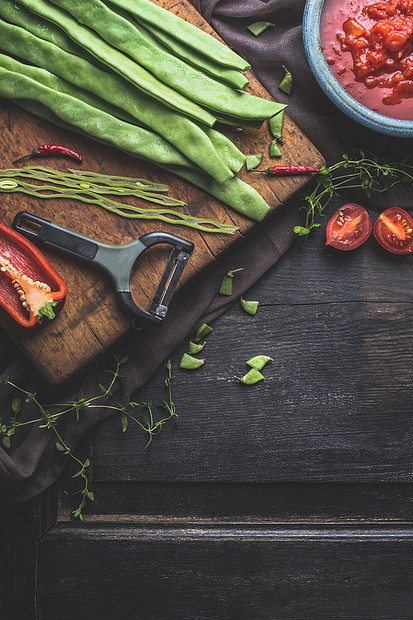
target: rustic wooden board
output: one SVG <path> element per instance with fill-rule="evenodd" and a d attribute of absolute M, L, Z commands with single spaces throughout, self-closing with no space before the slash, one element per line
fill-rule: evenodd
<path fill-rule="evenodd" d="M 139 220 L 135 222 L 122 220 L 98 207 L 58 200 L 42 201 L 19 194 L 2 195 L 0 218 L 9 225 L 18 211 L 25 210 L 107 243 L 126 243 L 152 230 L 168 230 L 195 242 L 195 249 L 180 281 L 180 286 L 185 285 L 233 245 L 255 229 L 257 225 L 186 182 L 157 168 L 118 151 L 64 130 L 26 113 L 8 102 L 2 101 L 0 105 L 0 124 L 2 128 L 2 151 L 0 155 L 1 168 L 10 167 L 13 159 L 42 143 L 61 143 L 80 151 L 84 157 L 83 169 L 99 172 L 140 177 L 169 184 L 171 196 L 185 200 L 187 212 L 239 226 L 240 231 L 233 235 L 207 234 L 179 226 L 169 226 L 162 223 Z M 68 288 L 67 302 L 57 319 L 37 330 L 26 330 L 13 322 L 3 311 L 0 320 L 25 354 L 47 380 L 55 384 L 61 383 L 112 345 L 130 329 L 130 320 L 118 307 L 111 285 L 100 271 L 53 250 L 45 250 L 45 254 L 67 282 Z M 155 290 L 168 253 L 168 248 L 158 246 L 142 257 L 133 279 L 134 300 L 143 308 L 147 308 Z M 260 192 L 274 210 L 293 196 L 308 180 L 303 177 L 276 179 L 258 175 L 251 175 L 244 170 L 239 174 Z M 284 128 L 283 164 L 296 163 L 318 166 L 323 163 L 322 156 L 291 120 L 286 116 Z M 262 152 L 267 153 L 271 138 L 266 123 L 260 130 L 244 129 L 241 133 L 231 128 L 226 133 L 247 154 Z M 184 0 L 176 3 L 165 0 L 157 0 L 159 4 L 217 36 L 192 6 Z M 270 99 L 272 98 L 250 73 L 249 92 Z M 55 159 L 37 162 L 63 171 L 68 167 L 67 161 Z M 262 164 L 270 164 L 267 154 Z"/>

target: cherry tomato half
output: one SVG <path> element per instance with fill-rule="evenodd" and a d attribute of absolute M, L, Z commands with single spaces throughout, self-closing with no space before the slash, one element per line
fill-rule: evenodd
<path fill-rule="evenodd" d="M 326 244 L 341 250 L 348 251 L 358 247 L 367 240 L 371 233 L 372 229 L 372 223 L 369 215 L 365 209 L 360 205 L 355 203 L 349 203 L 344 205 L 334 213 L 327 224 L 326 233 Z"/>
<path fill-rule="evenodd" d="M 398 207 L 391 207 L 381 213 L 374 225 L 373 232 L 375 239 L 387 250 L 395 254 L 410 254 L 413 250 L 413 218 L 404 210 Z"/>

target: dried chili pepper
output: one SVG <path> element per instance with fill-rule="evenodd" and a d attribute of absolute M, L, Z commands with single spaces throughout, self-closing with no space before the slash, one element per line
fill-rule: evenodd
<path fill-rule="evenodd" d="M 0 221 L 0 305 L 21 325 L 25 327 L 33 327 L 42 322 L 44 318 L 53 319 L 56 311 L 63 307 L 66 294 L 66 284 L 59 274 L 54 270 L 45 257 L 31 242 L 8 226 Z"/>
<path fill-rule="evenodd" d="M 265 173 L 271 175 L 283 176 L 298 175 L 314 173 L 320 172 L 320 169 L 314 167 L 302 165 L 295 165 L 279 166 L 275 165 L 275 166 L 270 167 L 263 170 L 252 170 L 252 172 L 260 172 Z"/>
<path fill-rule="evenodd" d="M 33 157 L 56 156 L 67 156 L 75 159 L 80 162 L 84 161 L 83 160 L 82 156 L 74 150 L 60 145 L 52 144 L 45 144 L 35 148 L 32 152 L 20 157 L 12 162 L 13 164 L 22 160 L 26 158 Z"/>

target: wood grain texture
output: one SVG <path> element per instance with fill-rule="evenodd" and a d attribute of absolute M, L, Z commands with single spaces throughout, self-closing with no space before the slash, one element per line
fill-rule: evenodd
<path fill-rule="evenodd" d="M 182 276 L 180 286 L 188 282 L 234 244 L 255 228 L 255 224 L 200 190 L 174 176 L 122 153 L 56 127 L 33 117 L 3 100 L 0 104 L 0 125 L 2 129 L 2 151 L 0 155 L 0 165 L 4 168 L 9 167 L 13 159 L 43 143 L 62 143 L 81 152 L 84 157 L 83 167 L 91 171 L 142 177 L 169 184 L 171 195 L 187 202 L 186 212 L 240 226 L 240 231 L 232 236 L 200 233 L 187 228 L 140 220 L 136 223 L 122 220 L 98 207 L 58 200 L 42 201 L 18 195 L 3 195 L 0 208 L 0 218 L 9 225 L 18 211 L 25 210 L 107 243 L 126 243 L 147 232 L 154 230 L 168 230 L 195 242 L 195 250 Z M 130 319 L 119 309 L 110 285 L 103 274 L 94 267 L 85 266 L 52 250 L 45 250 L 46 255 L 65 279 L 68 286 L 67 303 L 57 319 L 40 330 L 27 332 L 1 312 L 0 321 L 43 376 L 52 383 L 61 383 L 108 348 L 130 329 Z M 154 293 L 167 256 L 166 248 L 158 246 L 142 257 L 133 279 L 133 292 L 135 301 L 146 310 Z M 307 182 L 307 178 L 269 179 L 261 175 L 251 175 L 244 170 L 239 176 L 253 185 L 263 196 L 274 210 L 287 200 Z M 290 119 L 286 118 L 284 128 L 285 144 L 281 163 L 299 163 L 318 166 L 323 162 L 321 155 Z M 241 132 L 229 128 L 226 132 L 246 154 L 261 152 L 267 153 L 271 139 L 266 123 L 261 130 L 245 129 Z M 217 36 L 192 6 L 186 1 L 176 3 L 161 0 L 157 3 Z M 269 95 L 250 73 L 249 92 L 270 99 Z M 45 160 L 41 163 L 64 171 L 68 163 L 60 160 Z"/>
<path fill-rule="evenodd" d="M 401 526 L 326 526 L 292 527 L 252 525 L 248 526 L 195 523 L 136 525 L 127 524 L 123 526 L 105 525 L 99 527 L 60 525 L 47 535 L 39 544 L 39 617 L 46 620 L 58 617 L 62 620 L 98 618 L 102 620 L 124 619 L 189 620 L 236 620 L 328 620 L 334 619 L 398 620 L 410 618 L 413 599 L 411 568 L 413 549 L 411 532 Z M 110 573 L 110 587 L 101 588 Z M 87 562 L 79 562 L 80 556 L 89 558 Z"/>
<path fill-rule="evenodd" d="M 178 424 L 164 429 L 149 450 L 143 450 L 146 439 L 140 431 L 132 426 L 126 435 L 122 433 L 119 418 L 111 418 L 99 427 L 95 436 L 95 477 L 100 481 L 215 482 L 339 481 L 344 482 L 411 481 L 412 453 L 409 439 L 412 433 L 411 396 L 413 357 L 412 307 L 410 303 L 376 304 L 357 301 L 337 304 L 262 305 L 254 318 L 247 315 L 237 305 L 214 323 L 214 331 L 208 338 L 203 353 L 206 363 L 199 371 L 182 371 L 176 367 L 187 343 L 182 344 L 172 358 L 175 370 L 174 396 L 179 414 Z M 263 371 L 265 381 L 250 387 L 238 384 L 234 378 L 247 371 L 246 360 L 257 353 L 265 353 L 274 359 Z M 160 402 L 164 396 L 163 372 L 160 368 L 156 380 L 139 392 L 138 400 Z"/>

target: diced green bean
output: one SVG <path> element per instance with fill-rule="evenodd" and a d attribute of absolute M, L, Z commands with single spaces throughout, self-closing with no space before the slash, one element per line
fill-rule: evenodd
<path fill-rule="evenodd" d="M 196 358 L 187 353 L 184 353 L 180 361 L 179 366 L 180 368 L 185 369 L 191 370 L 196 369 L 204 365 L 205 361 L 204 359 L 200 358 Z"/>
<path fill-rule="evenodd" d="M 160 136 L 143 128 L 131 125 L 83 102 L 71 96 L 53 90 L 21 74 L 0 68 L 0 96 L 13 99 L 17 98 L 38 101 L 47 107 L 63 121 L 73 125 L 91 136 L 103 141 L 140 158 L 161 165 L 176 165 L 190 169 L 193 164 L 171 145 Z"/>
<path fill-rule="evenodd" d="M 271 26 L 275 25 L 267 21 L 257 21 L 247 26 L 247 28 L 254 36 L 258 36 L 260 35 Z"/>
<path fill-rule="evenodd" d="M 197 354 L 204 349 L 206 342 L 202 344 L 193 342 L 194 341 L 190 341 L 188 345 L 188 354 L 191 355 L 195 355 Z"/>
<path fill-rule="evenodd" d="M 268 362 L 273 361 L 272 358 L 266 355 L 258 355 L 249 359 L 246 363 L 248 365 L 252 368 L 256 369 L 257 370 L 262 370 L 262 369 Z"/>
<path fill-rule="evenodd" d="M 9 52 L 45 69 L 50 68 L 55 74 L 81 88 L 89 91 L 115 106 L 118 111 L 115 115 L 133 123 L 137 122 L 157 132 L 219 182 L 223 181 L 233 176 L 233 170 L 237 171 L 243 166 L 244 156 L 230 140 L 215 130 L 208 127 L 206 132 L 190 119 L 140 92 L 120 76 L 102 70 L 85 60 L 33 35 L 22 28 L 0 21 L 0 47 Z M 132 116 L 119 114 L 121 109 Z M 60 91 L 60 86 L 49 86 Z M 69 87 L 65 92 L 71 94 Z M 91 102 L 96 107 L 100 106 Z"/>
<path fill-rule="evenodd" d="M 273 158 L 277 157 L 278 158 L 282 156 L 282 153 L 280 148 L 277 142 L 277 140 L 273 140 L 270 145 L 269 154 L 270 157 Z"/>
<path fill-rule="evenodd" d="M 241 297 L 240 300 L 241 306 L 245 312 L 251 315 L 255 315 L 257 311 L 259 305 L 259 301 L 255 301 L 245 300 L 245 299 Z"/>
<path fill-rule="evenodd" d="M 278 111 L 274 102 L 236 90 L 210 77 L 171 54 L 137 23 L 134 25 L 117 13 L 111 10 L 101 0 L 50 0 L 56 5 L 70 13 L 75 19 L 93 29 L 109 44 L 133 58 L 137 63 L 149 71 L 161 81 L 191 100 L 202 106 L 221 114 L 228 114 L 237 118 L 268 118 Z"/>
<path fill-rule="evenodd" d="M 194 339 L 196 343 L 198 342 L 209 334 L 213 331 L 213 328 L 208 325 L 209 324 L 203 323 L 198 329 L 195 334 Z"/>
<path fill-rule="evenodd" d="M 253 170 L 258 167 L 261 163 L 263 158 L 263 153 L 260 153 L 256 154 L 246 155 L 246 167 L 248 171 Z"/>
<path fill-rule="evenodd" d="M 283 65 L 283 68 L 285 72 L 285 76 L 284 77 L 279 85 L 279 89 L 288 95 L 290 95 L 292 91 L 293 81 L 292 75 L 290 71 Z"/>
<path fill-rule="evenodd" d="M 131 13 L 139 20 L 143 20 L 160 28 L 173 36 L 183 43 L 204 54 L 216 62 L 243 71 L 249 70 L 250 66 L 246 61 L 217 39 L 190 23 L 148 0 L 111 0 L 111 3 Z"/>
<path fill-rule="evenodd" d="M 263 380 L 264 380 L 264 376 L 257 370 L 253 368 L 251 368 L 244 376 L 240 377 L 235 377 L 238 381 L 246 385 L 253 385 Z"/>
<path fill-rule="evenodd" d="M 271 117 L 268 121 L 269 129 L 271 134 L 275 139 L 279 140 L 282 138 L 282 134 L 284 119 L 284 109 L 277 114 Z"/>
<path fill-rule="evenodd" d="M 216 117 L 195 103 L 164 84 L 149 72 L 120 51 L 107 44 L 102 38 L 92 31 L 79 23 L 70 14 L 43 0 L 19 0 L 25 7 L 46 18 L 59 26 L 72 38 L 94 56 L 115 71 L 125 77 L 148 95 L 161 101 L 170 107 L 174 108 L 203 123 L 212 127 L 215 122 Z"/>

